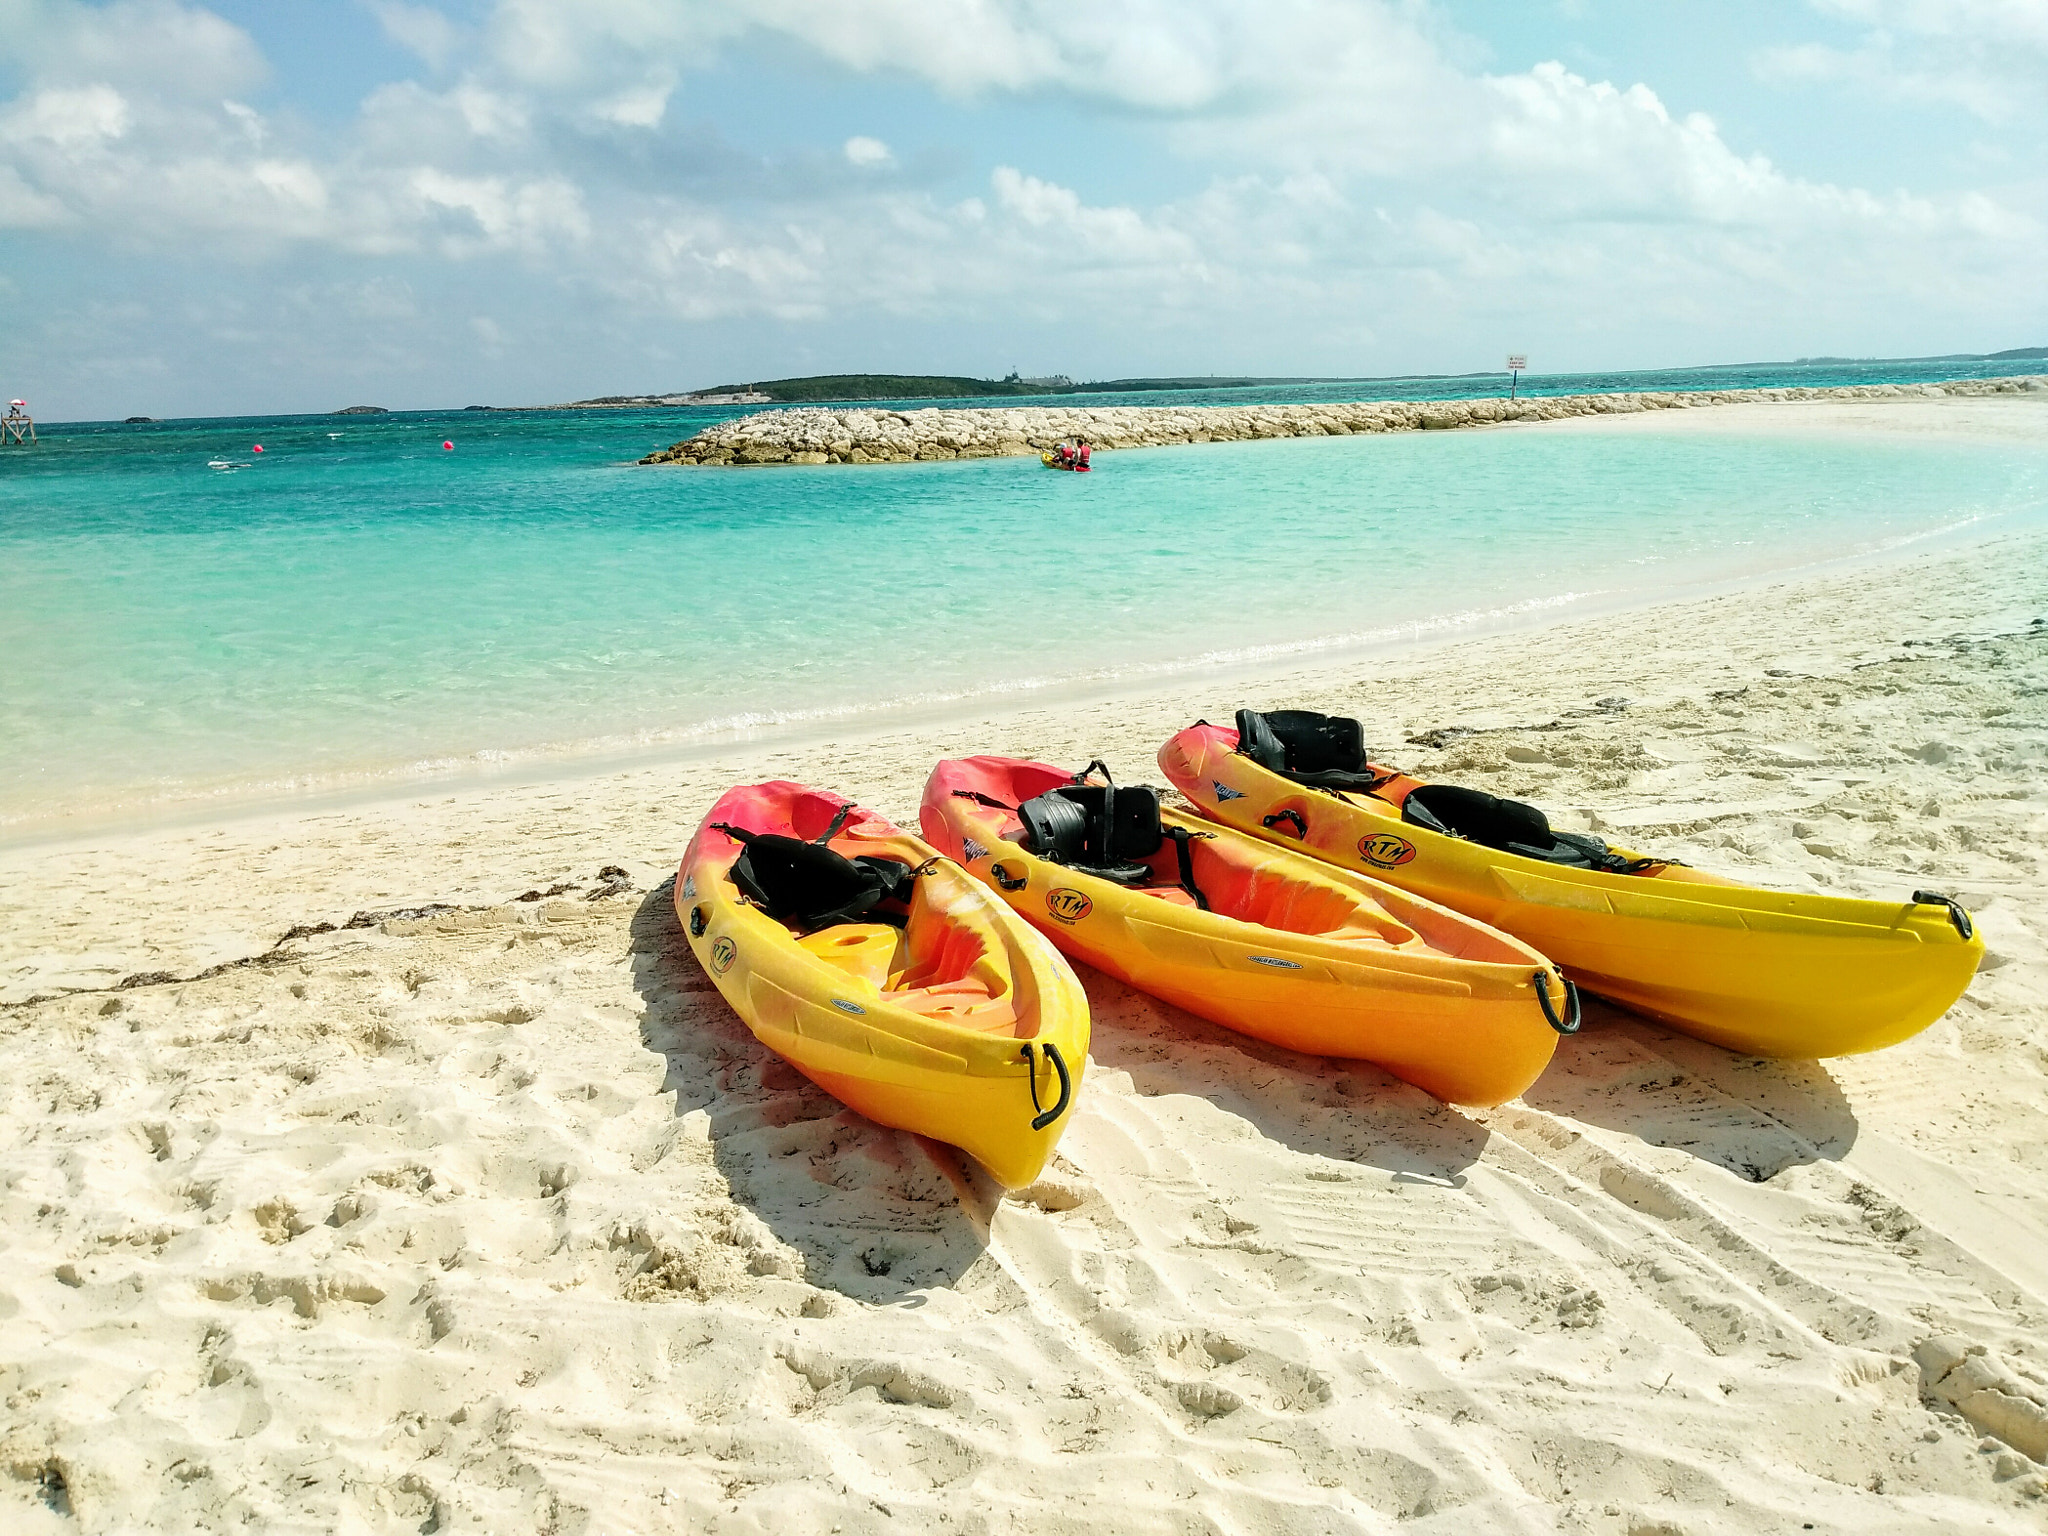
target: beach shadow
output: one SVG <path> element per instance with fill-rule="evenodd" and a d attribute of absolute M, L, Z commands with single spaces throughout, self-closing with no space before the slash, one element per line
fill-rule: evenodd
<path fill-rule="evenodd" d="M 874 1124 L 829 1096 L 757 1040 L 722 998 L 689 949 L 672 906 L 672 882 L 665 882 L 643 898 L 632 920 L 630 962 L 642 1004 L 641 1039 L 667 1062 L 663 1090 L 674 1093 L 678 1118 L 701 1111 L 708 1120 L 710 1159 L 738 1202 L 803 1259 L 803 1278 L 812 1285 L 872 1304 L 922 1305 L 924 1290 L 952 1285 L 986 1249 L 989 1222 L 1002 1191 L 958 1149 Z"/>
<path fill-rule="evenodd" d="M 1767 1059 L 1740 1055 L 1671 1030 L 1605 1001 L 1587 997 L 1582 1032 L 1561 1042 L 1555 1059 L 1521 1102 L 1569 1119 L 1629 1135 L 1649 1145 L 1683 1151 L 1753 1182 L 1765 1182 L 1788 1167 L 1841 1159 L 1853 1147 L 1860 1128 L 1849 1103 L 1822 1062 Z"/>
<path fill-rule="evenodd" d="M 1267 1043 L 1202 1019 L 1076 962 L 1091 1003 L 1091 1059 L 1095 1071 L 1124 1070 L 1140 1096 L 1189 1095 L 1247 1123 L 1266 1138 L 1295 1152 L 1382 1170 L 1399 1180 L 1462 1184 L 1464 1170 L 1480 1159 L 1490 1132 L 1460 1110 L 1364 1061 L 1306 1055 Z"/>

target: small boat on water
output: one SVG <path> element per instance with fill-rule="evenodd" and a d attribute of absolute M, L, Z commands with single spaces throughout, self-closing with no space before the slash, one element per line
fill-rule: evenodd
<path fill-rule="evenodd" d="M 1008 1188 L 1034 1182 L 1070 1120 L 1089 1049 L 1089 1010 L 1080 982 L 1057 950 L 955 863 L 875 814 L 836 796 L 786 780 L 732 788 L 710 810 L 684 855 L 675 886 L 675 907 L 693 952 L 726 1000 L 759 1039 L 823 1089 L 874 1121 L 960 1146 Z"/>
<path fill-rule="evenodd" d="M 1560 1034 L 1577 1028 L 1576 994 L 1551 964 L 1530 946 L 1434 903 L 1159 805 L 1156 790 L 1111 785 L 1097 763 L 1079 775 L 1042 763 L 997 756 L 939 762 L 926 786 L 919 820 L 927 841 L 959 861 L 1066 952 L 1146 992 L 1245 1034 L 1302 1052 L 1368 1060 L 1451 1103 L 1489 1106 L 1521 1095 L 1550 1061 Z"/>
<path fill-rule="evenodd" d="M 1300 710 L 1238 711 L 1236 729 L 1198 722 L 1163 745 L 1158 762 L 1173 785 L 1212 821 L 1349 871 L 1367 873 L 1513 934 L 1558 962 L 1580 986 L 1708 1041 L 1749 1055 L 1803 1059 L 1873 1051 L 1911 1037 L 1943 1015 L 1965 991 L 1985 950 L 1968 912 L 1946 894 L 1915 890 L 1903 901 L 1767 890 L 1583 834 L 1552 829 L 1540 808 L 1464 787 L 1423 781 L 1368 761 L 1358 721 Z"/>

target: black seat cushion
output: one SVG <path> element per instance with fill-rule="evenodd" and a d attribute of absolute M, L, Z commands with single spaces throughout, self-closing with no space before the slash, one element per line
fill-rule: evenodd
<path fill-rule="evenodd" d="M 1633 873 L 1653 863 L 1649 860 L 1633 861 L 1615 853 L 1603 840 L 1588 834 L 1555 831 L 1540 808 L 1460 786 L 1432 783 L 1413 789 L 1403 804 L 1403 820 L 1428 830 L 1463 838 L 1487 847 L 1554 864 L 1617 873 Z"/>
<path fill-rule="evenodd" d="M 1369 769 L 1362 727 L 1358 720 L 1302 710 L 1254 711 L 1244 708 L 1236 712 L 1240 750 L 1262 766 L 1306 786 L 1345 789 L 1370 790 L 1380 778 Z"/>
<path fill-rule="evenodd" d="M 909 896 L 910 867 L 898 860 L 864 854 L 850 859 L 821 844 L 775 834 L 753 835 L 729 871 L 734 884 L 771 918 L 813 930 L 843 922 L 876 919 L 875 908 L 892 898 Z"/>

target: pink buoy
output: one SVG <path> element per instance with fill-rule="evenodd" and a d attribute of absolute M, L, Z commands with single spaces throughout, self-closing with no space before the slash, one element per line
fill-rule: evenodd
<path fill-rule="evenodd" d="M 262 453 L 264 450 L 261 444 L 256 444 L 252 450 L 257 453 Z"/>
<path fill-rule="evenodd" d="M 451 439 L 443 443 L 444 451 L 452 451 L 454 445 L 453 444 Z"/>

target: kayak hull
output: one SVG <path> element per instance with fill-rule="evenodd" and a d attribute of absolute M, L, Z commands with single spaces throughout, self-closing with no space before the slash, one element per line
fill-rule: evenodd
<path fill-rule="evenodd" d="M 760 1041 L 833 1096 L 878 1123 L 950 1143 L 969 1153 L 1006 1187 L 1022 1187 L 1036 1180 L 1071 1118 L 1086 1063 L 1090 1024 L 1085 992 L 1058 952 L 955 864 L 942 858 L 917 879 L 903 928 L 883 923 L 844 924 L 802 937 L 743 898 L 728 876 L 742 846 L 711 823 L 813 839 L 824 831 L 843 799 L 781 781 L 732 789 L 712 808 L 684 855 L 675 886 L 675 907 L 692 951 L 728 1003 Z M 857 811 L 828 845 L 844 855 L 876 854 L 917 866 L 935 858 L 935 850 L 870 812 Z"/>
<path fill-rule="evenodd" d="M 1984 950 L 1981 936 L 1964 937 L 1944 907 L 1770 891 L 1676 865 L 1658 865 L 1634 875 L 1570 868 L 1496 850 L 1404 822 L 1397 805 L 1376 797 L 1308 789 L 1238 753 L 1235 730 L 1200 723 L 1176 735 L 1159 752 L 1160 768 L 1206 818 L 1343 868 L 1370 873 L 1518 936 L 1558 962 L 1579 986 L 1700 1038 L 1749 1055 L 1803 1059 L 1877 1050 L 1910 1037 L 1942 1016 L 1967 988 Z"/>
<path fill-rule="evenodd" d="M 1538 976 L 1560 1014 L 1566 1009 L 1563 980 L 1540 954 L 1507 936 L 1363 875 L 1351 875 L 1168 810 L 1161 822 L 1214 835 L 1194 845 L 1199 885 L 1213 889 L 1218 911 L 1126 886 L 1041 859 L 1020 846 L 1021 825 L 1014 813 L 965 797 L 977 794 L 1012 806 L 1070 778 L 1063 770 L 1013 759 L 973 758 L 939 764 L 928 783 L 919 818 L 927 840 L 964 864 L 1064 952 L 1142 991 L 1249 1036 L 1305 1053 L 1367 1060 L 1449 1102 L 1488 1106 L 1518 1097 L 1547 1067 L 1559 1039 L 1538 998 Z M 1271 920 L 1264 924 L 1229 915 L 1255 906 Z"/>

